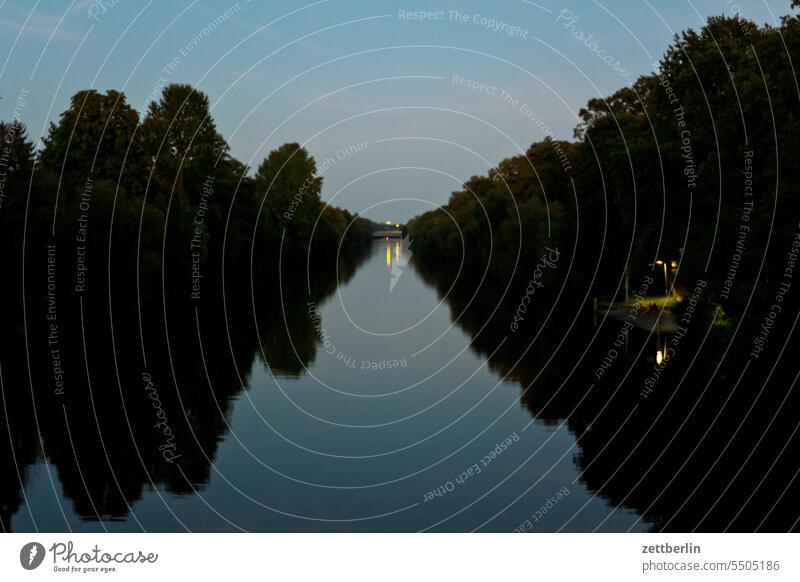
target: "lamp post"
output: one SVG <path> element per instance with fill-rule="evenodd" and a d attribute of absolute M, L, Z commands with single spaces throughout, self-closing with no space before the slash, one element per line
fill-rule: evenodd
<path fill-rule="evenodd" d="M 663 265 L 664 272 L 665 290 L 665 294 L 668 298 L 670 296 L 670 292 L 668 278 L 668 266 L 666 261 L 658 260 L 656 262 L 657 265 Z"/>
<path fill-rule="evenodd" d="M 656 265 L 663 266 L 664 268 L 664 292 L 667 297 L 671 295 L 669 291 L 669 279 L 667 261 L 663 261 L 660 259 L 656 261 Z M 672 266 L 676 268 L 677 264 L 675 261 L 672 261 Z"/>

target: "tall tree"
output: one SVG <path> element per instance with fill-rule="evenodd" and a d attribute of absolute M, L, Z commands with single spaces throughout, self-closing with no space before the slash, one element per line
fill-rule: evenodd
<path fill-rule="evenodd" d="M 171 193 L 175 193 L 181 204 L 185 202 L 196 208 L 203 193 L 203 184 L 216 175 L 219 160 L 227 160 L 228 146 L 225 140 L 217 131 L 215 123 L 210 113 L 209 99 L 205 94 L 186 84 L 172 84 L 165 87 L 159 101 L 151 102 L 141 128 L 142 142 L 154 165 L 152 187 L 156 190 L 158 205 L 165 205 Z"/>
<path fill-rule="evenodd" d="M 28 139 L 26 127 L 20 121 L 13 121 L 9 123 L 0 122 L 0 215 L 17 218 L 23 208 L 29 182 L 32 178 L 34 159 L 34 147 L 32 142 Z"/>
<path fill-rule="evenodd" d="M 58 180 L 57 187 L 67 201 L 77 198 L 89 179 L 94 181 L 105 180 L 120 184 L 124 191 L 139 191 L 144 162 L 139 144 L 135 137 L 139 121 L 138 113 L 128 104 L 122 93 L 110 89 L 104 95 L 95 90 L 83 90 L 72 96 L 69 109 L 62 113 L 57 124 L 51 124 L 41 155 L 41 166 Z"/>
<path fill-rule="evenodd" d="M 290 242 L 294 244 L 305 245 L 309 244 L 314 223 L 322 210 L 320 195 L 322 186 L 322 178 L 318 175 L 315 161 L 306 150 L 296 143 L 287 143 L 272 151 L 259 167 L 256 173 L 255 180 L 256 195 L 263 200 L 262 218 L 263 224 L 270 235 L 279 239 L 284 229 Z"/>

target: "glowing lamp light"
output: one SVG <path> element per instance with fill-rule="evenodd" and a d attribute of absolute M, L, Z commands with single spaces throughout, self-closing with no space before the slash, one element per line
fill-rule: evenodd
<path fill-rule="evenodd" d="M 656 354 L 656 362 L 659 366 L 662 363 L 663 359 L 663 352 L 660 350 L 658 350 Z"/>

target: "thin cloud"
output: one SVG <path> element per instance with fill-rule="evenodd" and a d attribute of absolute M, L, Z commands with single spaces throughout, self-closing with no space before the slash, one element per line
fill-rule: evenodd
<path fill-rule="evenodd" d="M 66 27 L 61 15 L 44 13 L 37 10 L 26 22 L 26 17 L 18 18 L 10 17 L 0 18 L 0 28 L 6 29 L 18 34 L 22 28 L 22 37 L 26 36 L 39 38 L 48 39 L 52 36 L 53 40 L 72 41 L 81 39 L 80 35 Z"/>

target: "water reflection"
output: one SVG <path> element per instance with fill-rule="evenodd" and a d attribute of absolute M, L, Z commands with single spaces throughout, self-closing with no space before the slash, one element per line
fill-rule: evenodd
<path fill-rule="evenodd" d="M 0 523 L 3 529 L 237 530 L 412 531 L 420 529 L 509 531 L 519 527 L 558 491 L 569 491 L 555 511 L 533 523 L 539 531 L 568 530 L 784 530 L 796 527 L 797 505 L 795 395 L 776 382 L 756 394 L 740 381 L 734 357 L 710 385 L 721 356 L 713 337 L 688 334 L 675 357 L 664 358 L 673 335 L 636 330 L 626 337 L 626 349 L 599 381 L 594 374 L 618 336 L 620 323 L 606 319 L 595 324 L 581 297 L 539 295 L 542 309 L 529 314 L 517 335 L 507 334 L 515 301 L 498 302 L 498 289 L 472 287 L 479 278 L 466 275 L 455 285 L 446 271 L 404 270 L 411 254 L 404 242 L 378 240 L 369 252 L 333 269 L 315 269 L 312 283 L 285 275 L 281 294 L 268 274 L 259 277 L 251 295 L 249 274 L 228 273 L 225 297 L 210 292 L 199 306 L 187 304 L 181 292 L 143 297 L 141 312 L 126 280 L 87 297 L 59 296 L 58 321 L 65 384 L 64 395 L 54 393 L 47 299 L 41 279 L 28 280 L 27 337 L 21 320 L 2 325 L 2 433 L 0 458 L 6 478 L 0 484 Z M 3 300 L 22 314 L 21 295 L 5 288 Z M 322 338 L 309 315 L 309 305 L 318 306 L 326 337 Z M 643 384 L 658 366 L 663 368 L 653 389 L 643 398 Z M 683 376 L 688 362 L 694 363 L 690 380 Z M 404 334 L 383 333 L 411 327 Z M 747 373 L 766 374 L 760 366 Z"/>
<path fill-rule="evenodd" d="M 655 530 L 680 531 L 796 531 L 800 515 L 798 465 L 800 446 L 797 415 L 798 395 L 791 387 L 796 373 L 790 360 L 747 362 L 748 345 L 730 345 L 722 328 L 696 323 L 695 327 L 674 332 L 634 328 L 619 345 L 621 322 L 608 318 L 596 324 L 584 296 L 544 294 L 526 332 L 510 338 L 504 325 L 513 317 L 515 302 L 507 301 L 496 310 L 500 289 L 474 289 L 473 278 L 466 276 L 450 291 L 453 275 L 418 264 L 417 268 L 446 298 L 463 329 L 472 336 L 474 349 L 487 356 L 494 372 L 520 383 L 522 401 L 539 421 L 558 427 L 564 422 L 577 437 L 580 478 L 592 492 L 609 500 L 615 512 L 631 507 Z M 594 373 L 612 348 L 624 345 L 625 349 L 600 378 Z M 569 518 L 566 527 L 586 519 L 586 509 Z M 694 314 L 695 322 L 710 322 L 713 313 Z M 608 516 L 597 521 L 596 526 L 607 524 Z M 790 341 L 786 329 L 780 342 Z"/>
<path fill-rule="evenodd" d="M 387 239 L 385 243 L 385 256 L 386 266 L 391 269 L 395 266 L 402 268 L 408 265 L 410 259 L 404 255 L 404 251 L 407 252 L 407 247 L 408 243 L 404 240 L 402 244 L 400 240 L 396 240 L 392 242 Z"/>
<path fill-rule="evenodd" d="M 317 340 L 303 309 L 307 300 L 322 301 L 336 290 L 337 281 L 347 283 L 365 256 L 356 252 L 339 265 L 338 275 L 333 269 L 312 269 L 316 279 L 311 282 L 284 277 L 286 300 L 282 303 L 272 280 L 255 271 L 257 280 L 251 297 L 249 274 L 235 271 L 227 273 L 225 294 L 207 278 L 201 302 L 188 302 L 184 287 L 169 287 L 162 298 L 135 291 L 126 280 L 94 283 L 91 292 L 76 297 L 64 284 L 54 302 L 44 278 L 35 273 L 28 280 L 24 312 L 20 287 L 5 285 L 1 296 L 10 313 L 18 314 L 19 320 L 5 320 L 0 328 L 0 376 L 3 400 L 0 426 L 6 438 L 0 438 L 0 459 L 5 477 L 0 485 L 0 528 L 6 532 L 17 528 L 55 530 L 82 529 L 80 522 L 121 523 L 134 530 L 144 528 L 133 507 L 153 492 L 161 500 L 195 495 L 211 479 L 220 444 L 230 429 L 233 402 L 250 381 L 256 357 L 265 356 L 268 366 L 278 375 L 298 377 L 317 355 Z M 166 507 L 153 528 L 170 532 L 185 529 L 183 521 Z M 70 271 L 57 270 L 55 281 L 66 281 Z M 285 339 L 291 327 L 293 350 Z M 63 377 L 63 389 L 53 382 Z"/>

